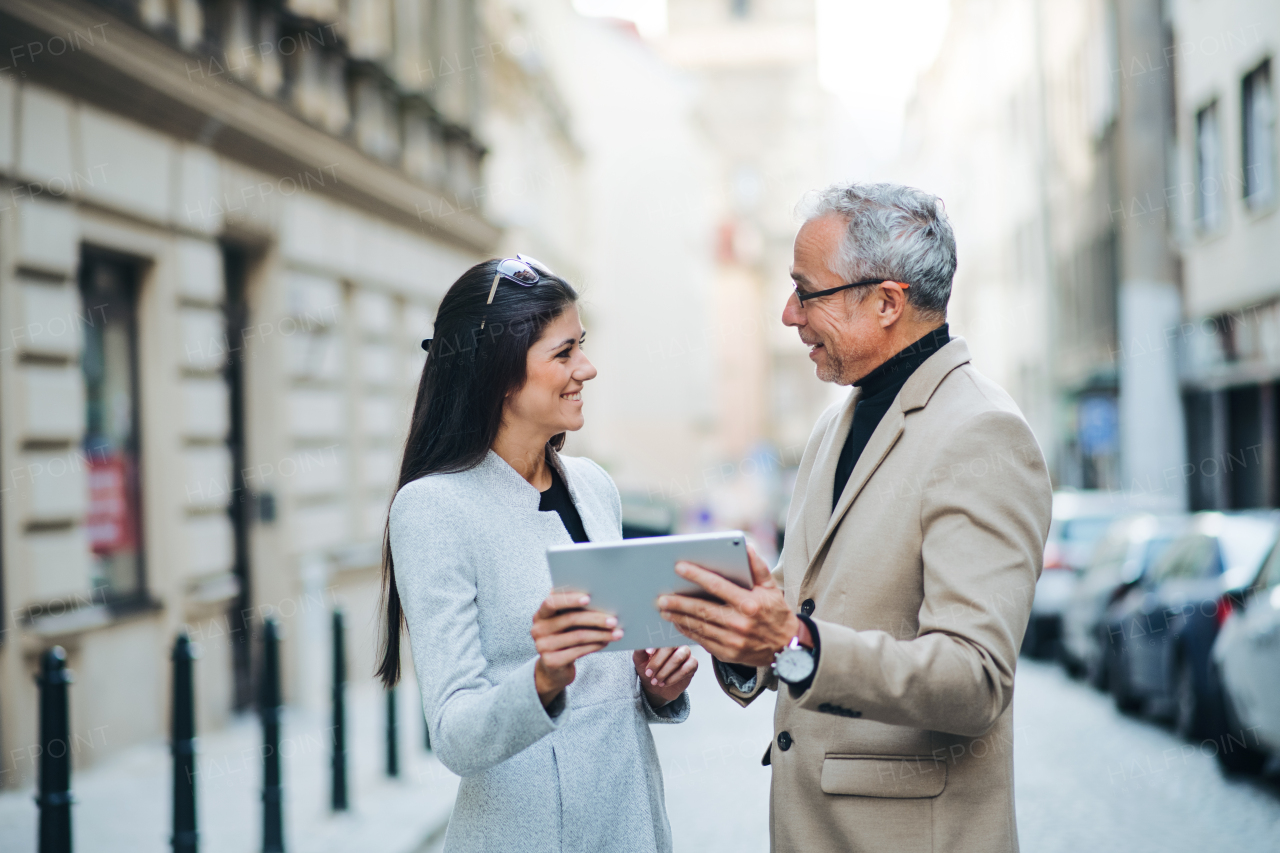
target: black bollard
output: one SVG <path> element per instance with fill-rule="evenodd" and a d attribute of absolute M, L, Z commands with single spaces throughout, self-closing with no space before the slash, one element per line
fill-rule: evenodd
<path fill-rule="evenodd" d="M 398 741 L 396 695 L 396 689 L 393 687 L 386 691 L 386 772 L 389 777 L 399 777 L 398 758 Z"/>
<path fill-rule="evenodd" d="M 70 734 L 67 686 L 71 681 L 71 674 L 66 668 L 66 653 L 62 647 L 56 646 L 42 653 L 40 674 L 36 678 L 40 691 L 40 751 L 37 803 L 39 808 L 38 853 L 68 853 L 72 850 L 70 772 Z"/>
<path fill-rule="evenodd" d="M 198 846 L 195 785 L 196 751 L 193 667 L 194 654 L 188 637 L 184 632 L 177 637 L 172 652 L 173 672 L 171 736 L 171 748 L 173 763 L 173 831 L 171 842 L 174 853 L 196 853 Z"/>
<path fill-rule="evenodd" d="M 282 789 L 279 745 L 281 707 L 279 676 L 279 629 L 274 618 L 266 618 L 263 627 L 264 641 L 259 706 L 263 729 L 263 853 L 283 853 Z"/>
<path fill-rule="evenodd" d="M 345 693 L 346 671 L 344 625 L 343 612 L 339 609 L 335 609 L 332 617 L 333 651 L 332 707 L 333 751 L 331 763 L 332 776 L 331 789 L 331 808 L 335 811 L 345 811 L 348 807 L 347 774 L 345 735 Z"/>

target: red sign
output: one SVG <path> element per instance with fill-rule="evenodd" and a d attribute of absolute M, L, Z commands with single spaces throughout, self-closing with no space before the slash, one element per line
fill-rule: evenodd
<path fill-rule="evenodd" d="M 88 476 L 89 500 L 85 523 L 86 530 L 93 552 L 99 555 L 107 555 L 123 551 L 131 551 L 135 548 L 134 532 L 133 503 L 130 498 L 127 460 L 117 451 L 101 456 L 91 455 Z"/>

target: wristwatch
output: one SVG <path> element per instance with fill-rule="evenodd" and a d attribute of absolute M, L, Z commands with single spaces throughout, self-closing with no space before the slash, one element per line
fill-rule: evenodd
<path fill-rule="evenodd" d="M 789 685 L 802 683 L 809 679 L 813 674 L 816 667 L 816 663 L 813 650 L 801 645 L 797 634 L 784 649 L 776 653 L 771 667 L 778 678 Z"/>

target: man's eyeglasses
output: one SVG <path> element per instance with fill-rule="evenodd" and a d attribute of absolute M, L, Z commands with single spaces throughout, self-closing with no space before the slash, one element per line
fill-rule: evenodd
<path fill-rule="evenodd" d="M 880 284 L 888 280 L 886 279 L 874 279 L 855 282 L 846 284 L 832 288 L 811 292 L 803 292 L 799 290 L 798 285 L 794 285 L 796 295 L 802 307 L 806 301 L 856 287 Z M 908 287 L 909 285 L 903 283 L 902 287 Z"/>

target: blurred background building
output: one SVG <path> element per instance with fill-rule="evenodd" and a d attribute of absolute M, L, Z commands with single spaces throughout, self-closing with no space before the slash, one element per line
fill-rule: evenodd
<path fill-rule="evenodd" d="M 606 464 L 624 491 L 630 533 L 743 526 L 772 552 L 789 481 L 813 419 L 831 397 L 778 317 L 787 293 L 793 205 L 803 192 L 825 182 L 831 99 L 816 80 L 815 6 L 807 0 L 674 4 L 665 33 L 648 39 L 630 21 L 580 15 L 567 1 L 475 0 L 60 0 L 0 2 L 0 41 L 11 62 L 0 78 L 0 305 L 7 333 L 0 351 L 0 452 L 4 467 L 0 735 L 7 752 L 36 738 L 34 671 L 40 650 L 61 643 L 80 677 L 71 694 L 77 728 L 110 730 L 109 742 L 76 759 L 86 765 L 167 730 L 169 642 L 184 629 L 203 649 L 197 684 L 200 730 L 215 730 L 253 702 L 255 632 L 268 611 L 284 621 L 287 699 L 316 710 L 327 702 L 328 611 L 341 605 L 353 627 L 349 671 L 368 684 L 377 630 L 380 542 L 422 354 L 438 298 L 461 271 L 483 257 L 527 251 L 578 283 L 600 378 L 592 384 L 589 426 L 569 446 Z M 31 783 L 34 764 L 10 757 L 0 778 L 7 787 Z"/>
<path fill-rule="evenodd" d="M 936 62 L 920 79 L 910 107 L 900 158 L 887 173 L 937 192 L 946 200 L 961 238 L 952 325 L 971 340 L 981 365 L 1013 393 L 1034 425 L 1059 486 L 1107 490 L 1121 498 L 1167 508 L 1245 508 L 1277 505 L 1275 377 L 1280 373 L 1274 303 L 1280 291 L 1275 252 L 1275 97 L 1270 71 L 1280 33 L 1280 16 L 1270 4 L 1142 0 L 1050 4 L 1032 0 L 953 0 L 949 29 Z"/>

